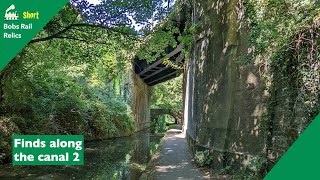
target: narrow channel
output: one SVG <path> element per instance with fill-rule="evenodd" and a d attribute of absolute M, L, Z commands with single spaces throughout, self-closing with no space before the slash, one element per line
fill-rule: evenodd
<path fill-rule="evenodd" d="M 128 137 L 117 138 L 109 140 L 95 141 L 85 143 L 85 166 L 14 166 L 9 165 L 5 166 L 0 166 L 0 179 L 41 179 L 50 180 L 73 179 L 114 179 L 119 180 L 126 179 L 135 180 L 139 179 L 143 172 L 152 155 L 156 150 L 162 136 L 157 136 L 150 132 L 150 130 L 145 130 Z"/>

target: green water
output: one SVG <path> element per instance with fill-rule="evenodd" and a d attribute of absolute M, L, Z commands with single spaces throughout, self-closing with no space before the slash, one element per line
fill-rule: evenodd
<path fill-rule="evenodd" d="M 149 161 L 152 153 L 156 150 L 161 137 L 152 135 L 147 131 L 146 131 L 135 134 L 134 136 L 101 141 L 87 142 L 85 144 L 85 166 L 17 166 L 13 167 L 9 165 L 5 166 L 0 166 L 0 179 L 37 179 L 52 180 L 85 179 L 122 180 L 135 180 L 139 179 L 146 165 Z"/>

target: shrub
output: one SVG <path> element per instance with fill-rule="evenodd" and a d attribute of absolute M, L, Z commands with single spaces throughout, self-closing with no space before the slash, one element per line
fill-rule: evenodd
<path fill-rule="evenodd" d="M 213 156 L 209 150 L 204 150 L 206 151 L 197 151 L 194 158 L 195 162 L 201 167 L 210 167 L 211 163 L 212 165 L 213 160 Z"/>

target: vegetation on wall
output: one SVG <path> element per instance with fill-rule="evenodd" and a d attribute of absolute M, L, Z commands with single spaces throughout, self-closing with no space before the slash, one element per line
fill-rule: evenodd
<path fill-rule="evenodd" d="M 197 164 L 201 167 L 210 167 L 212 163 L 214 158 L 212 154 L 209 150 L 205 150 L 203 151 L 197 151 L 195 154 L 194 159 Z"/>
<path fill-rule="evenodd" d="M 260 122 L 260 129 L 265 134 L 267 145 L 265 156 L 267 157 L 269 153 L 280 150 L 272 148 L 278 143 L 273 137 L 277 136 L 283 138 L 282 145 L 284 148 L 280 151 L 285 152 L 307 126 L 320 110 L 320 68 L 319 43 L 320 7 L 317 1 L 309 0 L 305 1 L 291 0 L 290 1 L 280 0 L 256 1 L 244 0 L 245 12 L 251 28 L 249 36 L 250 51 L 246 56 L 240 58 L 242 62 L 254 62 L 261 67 L 264 79 L 266 82 L 266 90 L 269 92 L 267 110 Z M 268 159 L 261 168 L 262 172 L 266 174 L 282 154 L 280 154 L 274 159 Z"/>
<path fill-rule="evenodd" d="M 319 47 L 320 8 L 318 0 L 308 0 L 304 1 L 296 0 L 244 0 L 237 2 L 237 8 L 239 21 L 243 20 L 247 22 L 239 22 L 238 27 L 232 27 L 238 30 L 238 36 L 241 40 L 246 39 L 244 31 L 248 31 L 249 45 L 248 53 L 244 56 L 239 57 L 237 60 L 240 65 L 236 72 L 242 74 L 243 64 L 249 64 L 254 65 L 262 76 L 261 82 L 264 92 L 263 96 L 268 96 L 267 104 L 267 109 L 259 121 L 259 137 L 261 134 L 266 141 L 266 146 L 258 156 L 252 159 L 246 167 L 247 171 L 235 179 L 261 179 L 273 166 L 296 139 L 316 116 L 320 111 L 320 64 Z M 205 10 L 201 9 L 198 16 L 195 12 L 195 22 L 199 19 L 209 22 L 212 21 Z M 205 126 L 207 129 L 208 124 L 204 122 L 197 124 L 197 118 L 192 122 L 192 126 Z M 208 136 L 202 134 L 198 137 L 208 144 Z M 210 38 L 208 47 L 211 48 L 214 43 Z M 210 2 L 198 2 L 201 7 Z M 238 51 L 241 51 L 243 44 L 239 43 Z M 242 17 L 242 8 L 244 8 L 245 18 Z M 217 1 L 209 1 L 216 6 Z M 195 57 L 195 67 L 199 66 Z M 199 117 L 201 110 L 194 115 Z M 207 120 L 213 122 L 212 118 L 209 116 Z M 195 54 L 200 54 L 199 50 L 195 50 Z M 196 92 L 203 92 L 196 87 Z M 202 28 L 200 34 L 206 31 Z M 203 156 L 197 161 L 203 160 Z M 223 13 L 218 14 L 224 17 Z M 214 38 L 219 36 L 214 34 Z M 231 172 L 229 167 L 227 172 Z M 255 172 L 249 170 L 253 168 Z"/>

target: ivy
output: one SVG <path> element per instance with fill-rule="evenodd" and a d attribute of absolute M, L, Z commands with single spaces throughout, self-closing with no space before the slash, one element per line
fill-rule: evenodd
<path fill-rule="evenodd" d="M 262 77 L 266 84 L 266 90 L 270 93 L 267 100 L 267 110 L 260 119 L 259 124 L 260 130 L 267 140 L 266 154 L 274 151 L 274 142 L 273 138 L 280 135 L 285 140 L 282 145 L 284 151 L 289 147 L 320 110 L 319 78 L 320 74 L 319 47 L 319 18 L 320 8 L 316 1 L 304 1 L 292 0 L 288 1 L 280 0 L 257 1 L 251 0 L 244 0 L 246 18 L 250 26 L 249 37 L 249 51 L 245 56 L 239 57 L 238 62 L 247 64 L 255 62 L 255 65 L 266 68 L 260 72 Z M 263 164 L 273 165 L 274 161 L 266 160 Z"/>

